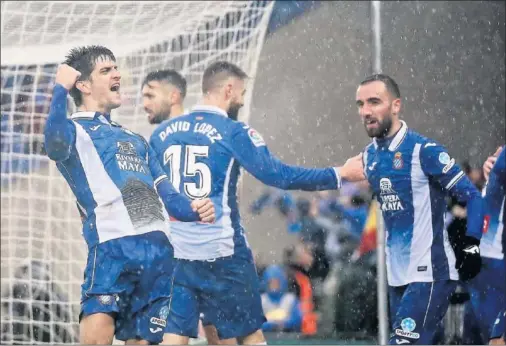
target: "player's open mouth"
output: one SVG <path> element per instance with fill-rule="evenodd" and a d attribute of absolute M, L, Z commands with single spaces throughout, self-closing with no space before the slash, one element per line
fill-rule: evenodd
<path fill-rule="evenodd" d="M 375 125 L 377 124 L 377 120 L 373 119 L 367 119 L 369 120 L 365 120 L 365 125 L 367 126 L 371 125 Z"/>
<path fill-rule="evenodd" d="M 112 85 L 110 89 L 111 91 L 118 92 L 120 89 L 120 84 L 118 83 L 113 85 Z"/>

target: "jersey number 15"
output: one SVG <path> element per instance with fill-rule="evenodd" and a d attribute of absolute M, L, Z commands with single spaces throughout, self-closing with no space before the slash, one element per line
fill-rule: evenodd
<path fill-rule="evenodd" d="M 181 172 L 182 146 L 180 145 L 173 145 L 168 147 L 164 153 L 164 164 L 169 166 L 171 174 L 170 179 L 175 189 L 180 193 L 181 175 L 185 177 L 194 177 L 199 174 L 200 180 L 200 184 L 192 182 L 184 182 L 183 187 L 185 194 L 192 199 L 198 199 L 207 197 L 211 192 L 211 184 L 212 182 L 211 171 L 208 165 L 202 162 L 197 162 L 197 158 L 207 158 L 209 153 L 209 146 L 201 146 L 189 145 L 185 146 L 184 164 L 184 168 Z"/>

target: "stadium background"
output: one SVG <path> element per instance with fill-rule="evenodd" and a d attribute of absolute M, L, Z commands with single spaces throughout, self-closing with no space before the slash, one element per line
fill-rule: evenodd
<path fill-rule="evenodd" d="M 371 72 L 372 43 L 369 2 L 326 2 L 278 1 L 273 11 L 267 36 L 260 57 L 254 89 L 250 123 L 262 133 L 272 151 L 288 163 L 322 167 L 342 163 L 345 158 L 355 154 L 368 143 L 354 105 L 354 95 L 358 81 Z M 503 2 L 382 2 L 382 21 L 383 72 L 391 74 L 400 84 L 404 102 L 402 116 L 411 127 L 440 141 L 460 160 L 468 159 L 473 165 L 480 165 L 489 153 L 505 140 L 505 33 L 504 22 L 505 8 Z M 280 262 L 285 245 L 295 242 L 295 236 L 287 234 L 285 221 L 273 209 L 255 217 L 248 213 L 248 208 L 263 188 L 261 184 L 246 174 L 241 197 L 241 209 L 250 244 L 268 262 Z M 325 343 L 320 339 L 301 341 L 307 343 Z M 280 343 L 295 341 L 284 336 Z M 74 268 L 80 264 L 70 263 Z"/>

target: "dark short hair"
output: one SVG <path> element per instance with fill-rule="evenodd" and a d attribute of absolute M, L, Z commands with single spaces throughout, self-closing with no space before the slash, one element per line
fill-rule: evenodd
<path fill-rule="evenodd" d="M 386 87 L 390 94 L 396 98 L 400 98 L 401 96 L 400 90 L 398 85 L 393 78 L 387 75 L 383 74 L 374 74 L 370 76 L 369 76 L 363 80 L 359 85 L 363 85 L 374 81 L 380 81 L 384 83 Z"/>
<path fill-rule="evenodd" d="M 204 94 L 214 89 L 220 85 L 224 81 L 230 77 L 235 77 L 243 80 L 249 77 L 241 68 L 234 64 L 226 61 L 218 61 L 208 66 L 204 72 L 203 76 L 202 85 L 202 91 Z"/>
<path fill-rule="evenodd" d="M 157 70 L 149 73 L 145 78 L 142 85 L 143 86 L 147 84 L 152 81 L 165 82 L 174 86 L 180 91 L 182 98 L 185 98 L 187 90 L 187 82 L 185 78 L 179 73 L 175 70 L 171 69 L 166 69 L 164 70 Z"/>
<path fill-rule="evenodd" d="M 80 81 L 89 80 L 90 76 L 96 65 L 96 61 L 100 58 L 107 58 L 113 61 L 117 61 L 111 50 L 103 46 L 95 45 L 87 46 L 77 47 L 70 50 L 63 63 L 68 65 L 79 71 L 82 74 L 79 78 Z M 82 103 L 82 95 L 75 85 L 70 91 L 70 94 L 74 100 L 75 104 L 79 107 Z"/>

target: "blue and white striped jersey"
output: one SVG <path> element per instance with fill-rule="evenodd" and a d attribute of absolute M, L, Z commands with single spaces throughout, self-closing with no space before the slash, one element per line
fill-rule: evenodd
<path fill-rule="evenodd" d="M 337 189 L 340 185 L 339 175 L 333 168 L 319 169 L 308 169 L 284 164 L 270 154 L 262 137 L 253 129 L 246 124 L 229 119 L 224 111 L 219 108 L 210 106 L 195 106 L 190 113 L 164 122 L 152 133 L 150 143 L 175 188 L 192 199 L 208 197 L 214 202 L 216 213 L 216 222 L 211 224 L 171 222 L 171 242 L 174 248 L 176 258 L 195 260 L 208 260 L 228 256 L 248 247 L 240 221 L 237 190 L 241 166 L 265 184 L 283 189 L 320 190 Z"/>
<path fill-rule="evenodd" d="M 502 241 L 504 226 L 505 201 L 506 179 L 506 151 L 504 145 L 503 149 L 496 162 L 490 174 L 488 182 L 483 191 L 485 203 L 485 222 L 483 230 L 483 234 L 480 245 L 480 253 L 484 257 L 499 259 L 503 259 L 503 254 Z"/>
<path fill-rule="evenodd" d="M 453 159 L 441 145 L 411 130 L 402 121 L 402 126 L 396 135 L 389 139 L 376 139 L 364 150 L 364 168 L 366 176 L 381 207 L 386 233 L 386 248 L 388 281 L 390 286 L 401 286 L 414 282 L 428 282 L 451 279 L 458 280 L 458 274 L 455 268 L 455 255 L 448 239 L 448 235 L 444 227 L 444 215 L 446 208 L 445 194 L 449 192 L 460 200 L 468 201 L 468 234 L 480 240 L 483 216 L 482 200 L 480 194 Z"/>
<path fill-rule="evenodd" d="M 45 138 L 45 146 L 48 156 L 55 161 L 58 169 L 65 178 L 76 197 L 80 213 L 83 219 L 83 235 L 89 248 L 109 240 L 159 230 L 169 234 L 166 210 L 183 221 L 199 221 L 199 216 L 191 210 L 190 200 L 176 192 L 168 180 L 153 152 L 144 138 L 124 128 L 111 120 L 109 115 L 92 112 L 77 112 L 67 119 L 66 108 L 68 91 L 61 85 L 56 85 L 53 91 L 53 97 L 50 111 L 44 132 Z"/>

